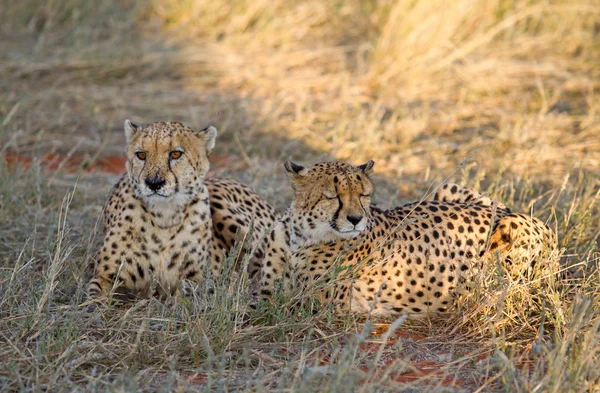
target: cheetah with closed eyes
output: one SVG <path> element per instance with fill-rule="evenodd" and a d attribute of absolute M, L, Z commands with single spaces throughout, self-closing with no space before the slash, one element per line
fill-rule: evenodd
<path fill-rule="evenodd" d="M 292 181 L 295 194 L 293 202 L 273 229 L 267 239 L 266 254 L 261 270 L 260 283 L 260 295 L 266 299 L 273 294 L 275 280 L 284 276 L 292 253 L 304 247 L 331 241 L 356 237 L 361 232 L 369 228 L 371 211 L 369 207 L 373 189 L 369 176 L 373 165 L 373 161 L 356 166 L 341 162 L 323 162 L 307 168 L 288 161 L 284 166 Z"/>
<path fill-rule="evenodd" d="M 556 238 L 553 231 L 537 218 L 512 212 L 506 207 L 476 192 L 453 184 L 442 187 L 432 200 L 412 203 L 388 210 L 370 206 L 368 229 L 351 239 L 331 241 L 300 248 L 293 253 L 290 262 L 291 278 L 288 282 L 294 291 L 299 291 L 316 281 L 327 282 L 319 293 L 322 301 L 337 302 L 340 308 L 362 313 L 371 310 L 378 315 L 397 315 L 402 313 L 421 314 L 448 311 L 456 295 L 470 287 L 473 272 L 480 268 L 482 259 L 510 256 L 525 253 L 533 259 L 540 257 L 545 250 L 556 246 Z"/>
<path fill-rule="evenodd" d="M 307 168 L 288 161 L 284 166 L 291 180 L 294 191 L 294 200 L 272 231 L 261 272 L 260 295 L 265 299 L 273 294 L 275 280 L 285 275 L 289 280 L 289 261 L 293 253 L 304 247 L 357 236 L 361 232 L 371 228 L 371 210 L 370 206 L 373 187 L 370 177 L 374 163 L 372 160 L 362 165 L 355 166 L 339 161 L 319 163 Z M 445 185 L 439 189 L 434 198 L 459 202 L 466 202 L 477 198 L 480 203 L 490 204 L 491 200 L 472 190 L 455 185 L 451 187 Z"/>
<path fill-rule="evenodd" d="M 156 293 L 162 296 L 174 293 L 182 279 L 199 280 L 208 265 L 215 277 L 219 276 L 226 252 L 232 248 L 238 231 L 243 239 L 253 224 L 254 230 L 250 239 L 246 239 L 248 245 L 257 242 L 263 232 L 278 220 L 278 214 L 266 201 L 246 186 L 233 180 L 223 179 L 204 179 L 209 167 L 209 156 L 215 144 L 217 130 L 212 126 L 200 131 L 195 131 L 176 122 L 157 122 L 141 128 L 126 120 L 125 129 L 127 144 L 127 172 L 112 189 L 106 202 L 103 214 L 103 222 L 106 229 L 104 243 L 95 266 L 88 293 L 92 299 L 106 295 L 113 286 L 121 293 L 149 296 L 152 282 L 156 281 Z M 256 273 L 265 250 L 259 247 L 251 260 L 250 273 Z"/>

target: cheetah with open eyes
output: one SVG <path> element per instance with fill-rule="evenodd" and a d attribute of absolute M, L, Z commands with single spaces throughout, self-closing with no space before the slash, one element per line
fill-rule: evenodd
<path fill-rule="evenodd" d="M 455 185 L 446 185 L 429 201 L 414 202 L 388 211 L 371 206 L 371 228 L 354 239 L 334 241 L 302 248 L 294 253 L 290 261 L 292 290 L 297 291 L 317 281 L 328 282 L 319 293 L 322 301 L 336 301 L 340 309 L 348 309 L 360 313 L 370 311 L 379 315 L 397 315 L 405 312 L 418 315 L 448 311 L 456 295 L 470 287 L 472 272 L 481 267 L 482 258 L 495 258 L 498 253 L 509 256 L 524 253 L 535 259 L 545 250 L 556 246 L 556 239 L 552 230 L 537 218 L 511 212 L 508 208 L 474 191 Z"/>
<path fill-rule="evenodd" d="M 115 285 L 122 292 L 148 296 L 154 276 L 157 282 L 156 292 L 163 296 L 174 292 L 182 279 L 197 280 L 202 277 L 206 266 L 210 266 L 213 275 L 219 277 L 224 254 L 232 248 L 237 231 L 245 236 L 253 222 L 254 230 L 248 244 L 257 242 L 262 233 L 278 219 L 278 214 L 267 202 L 242 183 L 225 179 L 204 179 L 209 167 L 209 155 L 215 144 L 217 130 L 212 126 L 200 131 L 195 131 L 176 122 L 157 122 L 141 128 L 126 120 L 125 129 L 127 144 L 127 172 L 112 189 L 105 205 L 103 218 L 106 234 L 88 291 L 89 297 L 96 298 L 106 294 Z M 251 263 L 250 271 L 256 271 L 265 250 L 259 247 Z"/>
<path fill-rule="evenodd" d="M 266 255 L 262 266 L 260 282 L 260 295 L 265 298 L 273 294 L 275 280 L 283 276 L 291 254 L 301 248 L 325 242 L 356 237 L 361 232 L 369 229 L 370 205 L 373 187 L 369 177 L 374 161 L 356 166 L 341 162 L 323 162 L 308 168 L 287 161 L 284 166 L 291 179 L 295 194 L 293 202 L 273 229 L 268 239 L 269 243 L 266 247 Z"/>

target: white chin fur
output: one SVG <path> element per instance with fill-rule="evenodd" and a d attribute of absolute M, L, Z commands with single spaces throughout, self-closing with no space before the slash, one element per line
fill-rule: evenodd
<path fill-rule="evenodd" d="M 315 228 L 305 230 L 305 237 L 298 239 L 294 242 L 296 244 L 295 247 L 299 248 L 308 247 L 317 244 L 344 239 L 355 238 L 362 232 L 354 229 L 341 232 L 334 229 L 327 223 L 323 223 Z M 297 249 L 292 250 L 296 251 Z"/>
<path fill-rule="evenodd" d="M 169 196 L 163 196 L 158 194 L 154 194 L 142 196 L 143 201 L 152 209 L 169 210 L 174 208 L 176 209 L 183 206 L 187 205 L 189 202 L 189 197 L 181 193 L 177 193 L 177 194 Z"/>
<path fill-rule="evenodd" d="M 335 234 L 344 239 L 353 238 L 357 237 L 360 233 L 362 231 L 357 230 L 354 230 L 350 231 L 346 231 L 342 232 L 338 231 L 334 231 Z"/>

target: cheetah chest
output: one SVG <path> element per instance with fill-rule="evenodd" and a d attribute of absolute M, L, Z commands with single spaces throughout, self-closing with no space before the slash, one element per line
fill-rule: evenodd
<path fill-rule="evenodd" d="M 210 216 L 208 206 L 195 205 L 187 208 L 178 224 L 166 228 L 162 228 L 156 224 L 154 220 L 140 217 L 137 223 L 140 235 L 140 241 L 139 245 L 133 242 L 132 249 L 139 248 L 139 251 L 134 251 L 134 255 L 139 256 L 136 269 L 132 269 L 136 276 L 131 275 L 132 280 L 138 289 L 146 289 L 150 283 L 152 276 L 156 279 L 159 293 L 172 293 L 177 287 L 181 279 L 198 279 L 202 275 L 204 267 L 209 263 L 212 234 Z"/>

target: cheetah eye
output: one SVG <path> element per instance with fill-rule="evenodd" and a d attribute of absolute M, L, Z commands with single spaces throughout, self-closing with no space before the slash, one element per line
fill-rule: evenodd
<path fill-rule="evenodd" d="M 180 151 L 171 151 L 169 155 L 170 159 L 175 160 L 179 159 L 182 155 L 183 153 Z"/>
<path fill-rule="evenodd" d="M 367 198 L 365 197 L 370 197 L 373 195 L 370 193 L 365 193 L 367 194 L 362 194 L 359 196 L 364 197 Z"/>
<path fill-rule="evenodd" d="M 143 161 L 146 159 L 146 153 L 144 152 L 137 152 L 136 154 L 137 158 Z"/>

